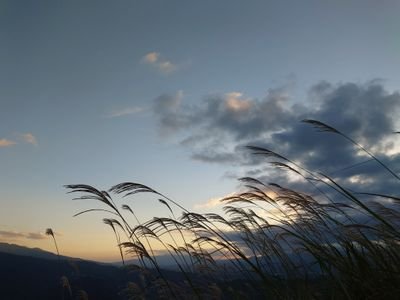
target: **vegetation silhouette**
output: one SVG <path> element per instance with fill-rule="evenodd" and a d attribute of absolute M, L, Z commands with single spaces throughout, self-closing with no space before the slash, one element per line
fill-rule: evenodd
<path fill-rule="evenodd" d="M 262 147 L 247 146 L 252 153 L 267 158 L 272 166 L 300 178 L 317 193 L 313 195 L 274 183 L 265 183 L 255 178 L 245 177 L 241 179 L 247 190 L 223 199 L 224 215 L 213 213 L 200 214 L 188 210 L 178 203 L 148 186 L 139 183 L 129 182 L 118 184 L 105 191 L 83 184 L 66 185 L 70 193 L 80 193 L 76 199 L 98 201 L 104 206 L 83 211 L 76 215 L 95 212 L 107 212 L 111 216 L 103 221 L 112 228 L 121 251 L 121 258 L 124 263 L 124 253 L 137 258 L 139 263 L 135 268 L 143 273 L 141 282 L 129 283 L 123 292 L 130 297 L 147 298 L 151 289 L 156 290 L 158 298 L 172 298 L 183 299 L 193 297 L 201 299 L 258 298 L 285 299 L 390 299 L 400 296 L 400 196 L 369 192 L 355 192 L 345 187 L 337 178 L 308 169 L 296 161 Z M 128 205 L 117 206 L 114 197 L 131 197 L 143 193 L 152 194 L 168 211 L 169 217 L 156 217 L 145 222 L 140 222 L 135 211 Z M 303 120 L 318 130 L 342 136 L 385 170 L 399 184 L 400 177 L 370 151 L 343 133 L 328 125 L 316 120 Z M 155 249 L 156 245 L 170 255 L 183 277 L 180 282 L 171 280 L 159 264 Z M 128 221 L 129 214 L 133 216 L 133 222 Z"/>
<path fill-rule="evenodd" d="M 62 275 L 60 279 L 60 282 L 62 290 L 62 299 L 64 300 L 66 296 L 67 293 L 67 299 L 72 299 L 72 291 L 70 283 L 68 277 L 64 275 Z M 56 249 L 58 262 L 59 268 L 60 273 L 62 268 L 61 263 L 61 258 L 56 240 L 53 230 L 51 228 L 47 228 L 45 232 L 45 234 L 52 237 Z"/>

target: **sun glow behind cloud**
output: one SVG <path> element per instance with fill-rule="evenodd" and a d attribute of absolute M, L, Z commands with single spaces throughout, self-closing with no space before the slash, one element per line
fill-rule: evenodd
<path fill-rule="evenodd" d="M 197 204 L 194 205 L 194 209 L 206 210 L 209 209 L 215 209 L 216 207 L 220 207 L 223 205 L 223 201 L 222 200 L 227 197 L 233 196 L 237 193 L 231 193 L 226 196 L 222 197 L 216 197 L 208 199 L 206 202 Z"/>
<path fill-rule="evenodd" d="M 251 100 L 249 99 L 243 99 L 243 94 L 236 92 L 233 92 L 226 94 L 226 98 L 224 99 L 227 110 L 234 112 L 241 113 L 250 110 L 253 104 Z"/>

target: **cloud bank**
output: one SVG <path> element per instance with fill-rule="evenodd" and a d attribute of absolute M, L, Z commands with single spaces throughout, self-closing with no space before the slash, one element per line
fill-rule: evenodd
<path fill-rule="evenodd" d="M 393 133 L 399 130 L 400 93 L 387 91 L 381 82 L 372 81 L 365 84 L 345 83 L 334 85 L 327 82 L 321 82 L 311 87 L 308 93 L 308 100 L 301 104 L 291 102 L 289 92 L 284 88 L 270 89 L 264 98 L 260 99 L 251 98 L 237 92 L 207 96 L 197 105 L 184 104 L 182 92 L 172 95 L 162 95 L 153 102 L 153 112 L 157 116 L 160 132 L 182 136 L 181 145 L 190 149 L 192 158 L 203 162 L 246 166 L 250 167 L 248 171 L 262 175 L 263 162 L 257 157 L 244 150 L 244 146 L 251 145 L 266 147 L 286 157 L 299 162 L 308 169 L 346 178 L 346 183 L 350 186 L 369 189 L 394 191 L 396 183 L 375 162 L 367 161 L 369 158 L 340 136 L 317 132 L 310 125 L 301 123 L 302 119 L 314 119 L 329 124 L 352 138 L 370 150 L 396 171 L 400 171 L 400 150 L 399 135 Z M 281 179 L 287 182 L 289 178 L 282 175 Z"/>

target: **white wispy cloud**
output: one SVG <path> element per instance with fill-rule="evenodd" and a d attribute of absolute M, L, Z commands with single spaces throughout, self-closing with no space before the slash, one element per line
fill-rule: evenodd
<path fill-rule="evenodd" d="M 121 109 L 117 110 L 114 110 L 110 113 L 109 113 L 108 117 L 111 118 L 121 117 L 124 116 L 136 114 L 144 111 L 144 108 L 140 107 L 129 107 Z"/>
<path fill-rule="evenodd" d="M 178 70 L 178 64 L 176 64 L 164 58 L 157 52 L 150 52 L 143 56 L 142 61 L 143 62 L 155 68 L 160 72 L 164 74 L 168 74 L 174 72 Z"/>
<path fill-rule="evenodd" d="M 225 198 L 230 197 L 235 195 L 237 193 L 232 193 L 222 197 L 215 197 L 211 198 L 205 202 L 203 203 L 195 204 L 194 207 L 196 209 L 211 209 L 222 205 L 223 204 L 222 200 Z"/>
<path fill-rule="evenodd" d="M 157 64 L 158 69 L 162 72 L 165 73 L 170 73 L 176 71 L 178 68 L 178 66 L 169 61 L 162 61 Z"/>
<path fill-rule="evenodd" d="M 147 53 L 143 58 L 143 61 L 151 64 L 156 63 L 159 58 L 159 53 L 155 52 L 149 52 L 151 53 Z"/>
<path fill-rule="evenodd" d="M 8 147 L 13 146 L 17 143 L 15 142 L 14 141 L 3 138 L 4 139 L 0 139 L 0 148 L 4 147 Z"/>
<path fill-rule="evenodd" d="M 31 133 L 24 133 L 20 135 L 22 136 L 21 137 L 25 143 L 27 143 L 31 144 L 35 146 L 39 145 L 38 144 L 37 138 Z"/>

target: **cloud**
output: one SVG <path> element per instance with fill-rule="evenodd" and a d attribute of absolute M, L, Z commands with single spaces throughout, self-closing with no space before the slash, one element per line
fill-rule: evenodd
<path fill-rule="evenodd" d="M 28 143 L 37 146 L 38 144 L 36 137 L 31 133 L 24 133 L 22 134 L 18 134 L 16 135 L 18 139 L 22 140 L 24 143 Z M 17 144 L 15 141 L 2 138 L 4 139 L 0 139 L 0 148 L 5 147 L 9 147 L 13 146 Z"/>
<path fill-rule="evenodd" d="M 0 148 L 5 147 L 10 147 L 15 145 L 17 143 L 11 140 L 6 139 L 2 138 L 4 139 L 0 139 Z"/>
<path fill-rule="evenodd" d="M 118 110 L 115 110 L 111 112 L 108 116 L 109 118 L 113 118 L 120 117 L 124 116 L 137 114 L 144 111 L 144 109 L 140 107 L 129 107 Z"/>
<path fill-rule="evenodd" d="M 163 74 L 168 74 L 174 72 L 178 70 L 178 65 L 162 57 L 161 57 L 160 53 L 156 52 L 149 52 L 142 58 L 142 62 L 143 62 L 153 67 Z"/>
<path fill-rule="evenodd" d="M 200 106 L 188 106 L 183 104 L 182 93 L 179 97 L 171 95 L 162 95 L 155 100 L 155 110 L 161 119 L 167 117 L 169 119 L 186 120 L 173 127 L 177 131 L 184 129 L 189 125 L 196 128 L 196 133 L 199 134 L 213 130 L 213 132 L 232 135 L 235 139 L 240 140 L 252 137 L 258 137 L 264 133 L 281 127 L 283 124 L 288 123 L 292 113 L 285 105 L 288 100 L 288 95 L 279 89 L 275 90 L 271 90 L 263 100 L 259 100 L 245 97 L 239 92 L 232 92 L 220 95 L 220 94 L 211 95 L 204 98 Z M 159 109 L 160 102 L 164 103 L 165 109 Z M 160 101 L 160 98 L 167 98 L 171 99 Z"/>
<path fill-rule="evenodd" d="M 206 149 L 202 152 L 193 153 L 191 156 L 192 159 L 209 163 L 231 163 L 235 161 L 236 155 L 235 153 L 229 152 L 222 152 L 211 149 Z"/>
<path fill-rule="evenodd" d="M 210 199 L 203 203 L 197 204 L 194 205 L 194 208 L 197 209 L 210 209 L 214 208 L 218 206 L 222 206 L 223 202 L 221 200 L 227 197 L 229 197 L 235 195 L 235 193 L 231 193 L 223 197 L 210 198 Z"/>
<path fill-rule="evenodd" d="M 183 99 L 183 91 L 179 91 L 174 94 L 163 94 L 158 97 L 153 101 L 153 105 L 152 109 L 158 120 L 158 124 L 162 135 L 168 135 L 174 133 L 187 126 L 191 126 L 191 120 L 188 114 L 183 112 L 184 107 L 182 109 L 181 103 Z"/>
<path fill-rule="evenodd" d="M 28 233 L 19 232 L 4 230 L 0 230 L 0 238 L 3 239 L 11 240 L 20 239 L 32 239 L 37 240 L 44 239 L 46 238 L 44 234 L 35 232 L 26 232 Z"/>
<path fill-rule="evenodd" d="M 147 54 L 143 57 L 143 61 L 148 62 L 146 63 L 152 64 L 156 63 L 158 60 L 160 55 L 158 55 L 160 54 L 155 52 L 151 52 Z"/>
<path fill-rule="evenodd" d="M 40 233 L 29 232 L 31 233 L 26 233 L 25 236 L 27 239 L 31 239 L 36 240 L 46 239 L 46 236 L 44 234 Z"/>
<path fill-rule="evenodd" d="M 9 231 L 0 230 L 0 237 L 5 238 L 15 239 L 18 238 L 25 237 L 25 235 L 21 233 L 17 232 Z"/>
<path fill-rule="evenodd" d="M 36 137 L 31 133 L 23 133 L 25 134 L 21 134 L 21 138 L 22 138 L 24 142 L 31 144 L 35 146 L 39 145 L 38 144 Z"/>
<path fill-rule="evenodd" d="M 341 136 L 318 132 L 309 125 L 299 122 L 304 119 L 315 119 L 330 125 L 346 134 L 373 152 L 385 163 L 391 166 L 396 172 L 400 172 L 400 146 L 398 135 L 393 133 L 400 128 L 398 117 L 400 110 L 400 93 L 390 92 L 378 81 L 372 81 L 364 84 L 344 83 L 334 85 L 327 82 L 320 82 L 311 87 L 308 94 L 308 101 L 300 104 L 291 102 L 289 90 L 285 87 L 270 89 L 262 99 L 248 97 L 238 92 L 209 95 L 194 105 L 185 104 L 183 95 L 162 95 L 154 101 L 153 109 L 158 119 L 160 132 L 167 131 L 181 138 L 181 145 L 190 150 L 192 158 L 203 162 L 245 166 L 251 173 L 265 165 L 265 158 L 251 154 L 245 148 L 246 144 L 265 147 L 298 162 L 310 170 L 323 172 L 336 178 L 341 178 L 348 187 L 366 191 L 387 192 L 394 191 L 398 183 L 382 168 L 376 162 L 368 161 L 369 157 Z M 265 172 L 257 172 L 266 180 L 280 180 L 284 183 L 291 182 L 298 185 L 296 181 L 286 175 L 279 175 L 275 171 L 264 177 Z"/>

